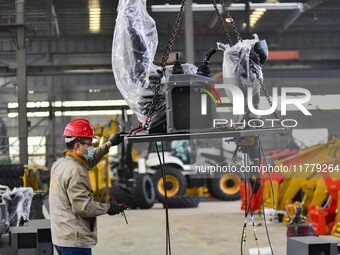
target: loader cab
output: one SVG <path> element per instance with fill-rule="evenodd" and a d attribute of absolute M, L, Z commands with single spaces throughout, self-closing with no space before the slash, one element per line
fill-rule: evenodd
<path fill-rule="evenodd" d="M 166 154 L 167 158 L 165 162 L 175 162 L 170 158 L 175 158 L 179 159 L 182 163 L 182 164 L 187 165 L 195 163 L 197 158 L 196 153 L 196 142 L 193 140 L 174 140 L 172 141 L 164 141 L 163 144 L 164 153 Z M 155 145 L 155 143 L 150 143 L 149 145 L 149 149 L 148 158 L 152 158 L 156 156 L 157 151 Z M 156 142 L 158 149 L 159 152 L 162 153 L 162 142 L 158 141 L 159 142 Z"/>

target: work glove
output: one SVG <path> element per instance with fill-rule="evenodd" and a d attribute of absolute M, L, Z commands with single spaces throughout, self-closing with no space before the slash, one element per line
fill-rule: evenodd
<path fill-rule="evenodd" d="M 128 208 L 127 207 L 124 203 L 119 204 L 115 202 L 111 202 L 110 205 L 110 207 L 108 211 L 107 210 L 107 214 L 111 215 L 115 215 L 120 213 L 124 211 L 124 210 Z"/>
<path fill-rule="evenodd" d="M 124 138 L 125 137 L 121 135 L 124 133 L 117 133 L 110 138 L 110 143 L 111 141 L 112 146 L 118 145 L 123 142 Z"/>

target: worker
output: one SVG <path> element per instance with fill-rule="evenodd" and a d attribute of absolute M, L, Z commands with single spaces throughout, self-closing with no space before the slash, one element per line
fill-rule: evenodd
<path fill-rule="evenodd" d="M 97 238 L 96 217 L 105 214 L 114 215 L 123 212 L 126 208 L 125 203 L 119 204 L 115 202 L 106 203 L 102 203 L 94 201 L 88 171 L 93 167 L 109 152 L 109 148 L 119 144 L 123 141 L 123 137 L 119 134 L 113 135 L 111 139 L 101 146 L 95 149 L 92 145 L 92 140 L 96 138 L 89 121 L 85 119 L 78 118 L 73 120 L 65 127 L 64 134 L 67 151 L 65 157 L 58 160 L 52 165 L 51 172 L 49 198 L 52 241 L 59 255 L 91 255 L 93 246 L 97 244 Z"/>

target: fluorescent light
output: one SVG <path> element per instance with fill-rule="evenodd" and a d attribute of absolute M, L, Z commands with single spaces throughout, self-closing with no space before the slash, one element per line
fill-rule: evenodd
<path fill-rule="evenodd" d="M 121 111 L 119 110 L 99 110 L 97 111 L 64 111 L 66 112 L 57 111 L 55 112 L 55 116 L 59 117 L 60 116 L 88 116 L 103 115 L 121 115 Z M 133 111 L 132 110 L 128 110 L 125 112 L 129 115 L 133 115 Z"/>
<path fill-rule="evenodd" d="M 256 7 L 255 12 L 259 13 L 263 13 L 266 12 L 267 9 L 265 8 L 257 8 Z"/>
<path fill-rule="evenodd" d="M 103 115 L 120 115 L 121 113 L 121 111 L 119 110 L 99 110 L 95 111 L 65 111 L 63 112 L 59 111 L 55 112 L 55 116 L 86 116 Z"/>
<path fill-rule="evenodd" d="M 254 15 L 263 15 L 264 12 L 262 11 L 258 11 L 256 10 L 251 13 Z"/>
<path fill-rule="evenodd" d="M 82 101 L 60 101 L 52 102 L 53 107 L 76 107 L 97 106 L 123 106 L 127 105 L 126 101 L 122 99 L 120 100 L 102 100 Z M 36 108 L 49 107 L 49 102 L 47 101 L 39 101 L 35 102 L 27 102 L 27 107 L 30 108 Z M 16 102 L 12 102 L 7 104 L 9 109 L 14 109 L 18 108 L 18 103 Z"/>
<path fill-rule="evenodd" d="M 103 106 L 126 106 L 127 104 L 125 100 L 121 99 L 122 100 L 103 100 L 81 101 L 60 101 L 52 102 L 53 107 L 89 107 L 94 106 L 98 107 Z M 120 115 L 122 111 L 118 110 L 98 110 L 94 111 L 56 111 L 54 116 L 76 116 L 78 115 L 82 116 L 99 115 Z M 49 101 L 40 101 L 38 102 L 28 102 L 27 105 L 28 108 L 36 108 L 49 107 Z M 31 118 L 34 117 L 49 117 L 49 111 L 45 111 L 43 112 L 27 112 L 27 117 Z M 8 109 L 18 109 L 18 102 L 13 102 L 8 104 Z M 18 117 L 18 112 L 12 112 L 7 114 L 9 118 L 14 118 Z M 130 110 L 126 110 L 128 115 L 132 115 L 134 111 Z"/>
<path fill-rule="evenodd" d="M 14 118 L 18 117 L 18 113 L 8 113 L 8 118 Z"/>
<path fill-rule="evenodd" d="M 116 106 L 127 105 L 126 101 L 124 100 L 97 100 L 95 101 L 65 101 L 61 103 L 62 102 L 55 102 L 58 103 L 61 107 L 61 105 L 64 107 L 77 107 L 96 106 Z"/>
<path fill-rule="evenodd" d="M 89 28 L 90 32 L 96 33 L 94 32 L 99 32 L 101 28 L 101 11 L 100 4 L 99 0 L 89 0 Z"/>
<path fill-rule="evenodd" d="M 250 17 L 257 17 L 258 18 L 262 17 L 263 14 L 256 14 L 252 13 Z"/>
<path fill-rule="evenodd" d="M 255 11 L 252 12 L 250 16 L 250 26 L 253 27 L 254 27 L 257 22 L 263 15 L 266 11 L 266 9 L 264 8 L 256 8 Z"/>
<path fill-rule="evenodd" d="M 14 102 L 15 103 L 8 103 L 8 108 L 11 109 L 18 108 L 18 103 Z"/>
<path fill-rule="evenodd" d="M 27 112 L 27 117 L 47 117 L 49 116 L 49 112 Z"/>
<path fill-rule="evenodd" d="M 250 20 L 251 21 L 256 21 L 260 18 L 258 17 L 252 17 L 251 15 Z"/>
<path fill-rule="evenodd" d="M 262 9 L 271 10 L 294 10 L 298 9 L 300 10 L 304 10 L 304 6 L 303 3 L 299 3 L 298 2 L 294 3 L 250 3 L 250 10 Z M 179 12 L 181 5 L 164 4 L 162 5 L 152 5 L 151 8 L 152 12 Z M 215 11 L 215 10 L 212 4 L 194 4 L 193 2 L 192 7 L 192 11 L 196 12 L 201 11 Z M 245 4 L 243 3 L 232 3 L 228 8 L 228 10 L 233 11 L 241 11 L 245 10 Z M 219 4 L 217 4 L 218 9 L 222 11 L 222 6 Z"/>
<path fill-rule="evenodd" d="M 49 107 L 49 102 L 45 101 L 39 101 L 35 102 L 27 102 L 26 107 L 31 108 L 36 108 Z M 19 104 L 16 102 L 12 102 L 14 103 L 8 103 L 8 107 L 9 109 L 13 109 L 18 108 Z"/>
<path fill-rule="evenodd" d="M 65 116 L 104 116 L 121 115 L 122 112 L 119 110 L 99 110 L 95 111 L 63 111 L 65 112 L 60 111 L 56 111 L 55 114 L 56 117 Z M 47 111 L 45 112 L 27 112 L 27 117 L 30 118 L 36 118 L 47 117 L 50 115 Z M 18 117 L 18 113 L 8 113 L 8 118 L 16 118 Z M 133 115 L 134 114 L 132 110 L 128 110 L 125 112 L 129 115 Z"/>

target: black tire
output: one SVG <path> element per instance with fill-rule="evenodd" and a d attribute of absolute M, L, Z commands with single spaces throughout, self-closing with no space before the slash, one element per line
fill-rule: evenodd
<path fill-rule="evenodd" d="M 199 197 L 197 196 L 178 196 L 174 197 L 169 197 L 168 200 L 168 208 L 197 208 L 199 204 Z M 165 208 L 165 205 L 163 201 L 163 205 Z"/>
<path fill-rule="evenodd" d="M 136 200 L 137 204 L 140 209 L 147 209 L 151 208 L 154 204 L 155 200 L 155 191 L 154 186 L 152 180 L 150 176 L 146 174 L 138 174 L 136 180 Z"/>
<path fill-rule="evenodd" d="M 187 186 L 187 182 L 180 169 L 173 168 L 166 166 L 165 167 L 166 182 L 167 196 L 170 197 L 181 196 L 185 194 L 185 191 Z M 162 173 L 161 169 L 157 169 L 157 170 L 152 179 L 154 184 L 156 197 L 161 203 L 164 199 L 164 191 L 163 184 Z"/>
<path fill-rule="evenodd" d="M 0 178 L 18 178 L 24 175 L 24 165 L 20 164 L 9 164 L 7 165 L 0 165 Z"/>
<path fill-rule="evenodd" d="M 125 203 L 129 208 L 136 209 L 137 207 L 136 198 L 135 200 L 136 194 L 135 189 L 131 188 L 127 188 L 122 186 L 118 184 L 114 184 L 113 182 L 111 189 L 110 188 L 111 195 L 117 203 Z"/>
<path fill-rule="evenodd" d="M 240 198 L 240 184 L 241 180 L 240 176 L 236 173 L 228 173 L 226 174 L 225 174 L 220 177 L 212 178 L 207 180 L 207 186 L 209 193 L 215 197 L 216 199 L 226 201 L 232 201 L 239 200 Z"/>
<path fill-rule="evenodd" d="M 15 188 L 16 187 L 22 187 L 24 186 L 23 179 L 21 178 L 0 178 L 0 185 L 3 185 L 7 186 L 11 189 Z"/>

